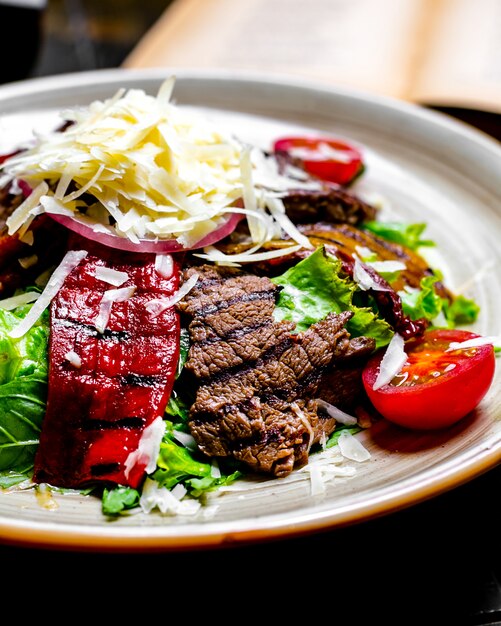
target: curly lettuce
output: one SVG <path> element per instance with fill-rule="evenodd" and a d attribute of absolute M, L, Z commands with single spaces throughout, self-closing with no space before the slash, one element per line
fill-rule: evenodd
<path fill-rule="evenodd" d="M 319 249 L 280 276 L 271 279 L 274 283 L 282 287 L 275 309 L 274 316 L 277 321 L 288 320 L 296 323 L 296 331 L 300 332 L 323 319 L 331 312 L 340 313 L 344 311 L 353 311 L 353 317 L 347 322 L 347 328 L 352 336 L 365 336 L 375 338 L 376 347 L 383 347 L 389 343 L 394 332 L 389 324 L 370 307 L 358 307 L 353 302 L 353 297 L 358 288 L 355 282 L 347 277 L 342 276 L 341 263 L 337 258 L 330 255 L 323 248 Z"/>
<path fill-rule="evenodd" d="M 8 333 L 25 317 L 32 305 L 26 305 L 11 311 L 0 309 L 0 481 L 3 486 L 21 481 L 21 475 L 25 478 L 32 470 L 35 453 L 39 442 L 39 436 L 46 406 L 48 369 L 48 361 L 47 350 L 49 334 L 48 312 L 46 312 L 30 330 L 21 339 L 12 339 Z"/>
<path fill-rule="evenodd" d="M 426 228 L 426 223 L 415 223 L 411 224 L 398 222 L 390 222 L 368 221 L 363 224 L 363 229 L 367 230 L 376 235 L 388 241 L 402 245 L 412 250 L 416 250 L 420 247 L 428 247 L 437 245 L 431 240 L 421 239 L 422 234 Z"/>

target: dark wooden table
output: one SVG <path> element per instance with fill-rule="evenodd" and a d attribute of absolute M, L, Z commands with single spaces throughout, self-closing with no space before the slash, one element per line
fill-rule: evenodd
<path fill-rule="evenodd" d="M 53 611 L 62 590 L 72 589 L 73 610 L 97 597 L 105 598 L 110 613 L 114 606 L 142 605 L 147 619 L 151 605 L 157 614 L 163 605 L 167 621 L 173 606 L 189 620 L 198 612 L 218 620 L 247 618 L 267 622 L 275 617 L 292 621 L 301 614 L 312 620 L 328 619 L 334 624 L 378 623 L 468 625 L 501 623 L 501 466 L 461 486 L 427 501 L 368 522 L 306 536 L 216 550 L 152 554 L 114 554 L 59 551 L 8 546 L 0 546 L 0 565 L 3 575 L 5 603 L 10 597 L 12 587 L 20 584 L 27 597 L 44 605 L 44 611 Z M 19 78 L 119 66 L 134 45 L 170 2 L 163 0 L 126 0 L 104 2 L 99 0 L 49 0 L 43 23 L 41 44 L 29 69 L 19 67 Z M 501 116 L 477 111 L 446 109 L 449 113 L 501 139 Z"/>

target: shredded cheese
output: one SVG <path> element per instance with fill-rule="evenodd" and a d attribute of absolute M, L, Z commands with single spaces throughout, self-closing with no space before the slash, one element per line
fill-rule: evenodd
<path fill-rule="evenodd" d="M 41 198 L 48 192 L 49 188 L 46 182 L 42 180 L 32 192 L 9 217 L 6 221 L 6 224 L 8 228 L 8 234 L 12 234 L 16 232 L 27 222 L 31 222 L 33 217 L 31 212 L 38 208 Z"/>
<path fill-rule="evenodd" d="M 127 458 L 124 465 L 124 474 L 127 479 L 131 470 L 139 463 L 146 465 L 145 470 L 147 474 L 152 473 L 156 468 L 161 443 L 165 430 L 165 423 L 161 417 L 157 417 L 154 421 L 145 428 L 139 441 L 138 448 L 130 453 Z"/>
<path fill-rule="evenodd" d="M 315 434 L 310 422 L 305 414 L 295 402 L 291 404 L 291 408 L 296 415 L 298 416 L 305 429 L 308 434 L 308 444 L 307 449 L 309 453 L 315 437 Z"/>
<path fill-rule="evenodd" d="M 216 458 L 211 459 L 211 477 L 216 478 L 216 479 L 221 478 L 221 473 L 218 462 Z"/>
<path fill-rule="evenodd" d="M 462 342 L 451 342 L 446 352 L 458 350 L 468 349 L 488 345 L 492 345 L 495 347 L 501 346 L 501 337 L 497 336 L 480 336 L 472 339 L 466 340 Z"/>
<path fill-rule="evenodd" d="M 72 365 L 77 369 L 81 368 L 82 362 L 81 358 L 75 351 L 71 350 L 65 354 L 65 359 Z"/>
<path fill-rule="evenodd" d="M 185 447 L 193 450 L 197 450 L 197 445 L 195 440 L 193 436 L 189 433 L 183 431 L 173 430 L 172 434 L 175 439 Z"/>
<path fill-rule="evenodd" d="M 33 231 L 29 230 L 23 234 L 19 237 L 20 241 L 30 246 L 34 245 L 34 235 Z"/>
<path fill-rule="evenodd" d="M 27 257 L 22 257 L 18 259 L 19 264 L 20 264 L 23 269 L 28 269 L 33 266 L 38 262 L 38 255 L 34 254 Z"/>
<path fill-rule="evenodd" d="M 101 300 L 99 312 L 94 324 L 95 327 L 98 332 L 103 333 L 107 327 L 111 313 L 113 303 L 126 301 L 131 298 L 137 288 L 134 286 L 122 288 L 109 290 L 105 291 Z"/>
<path fill-rule="evenodd" d="M 21 322 L 8 333 L 11 338 L 21 338 L 36 323 L 43 312 L 49 305 L 60 289 L 68 275 L 74 270 L 83 259 L 87 256 L 88 252 L 84 250 L 73 250 L 66 253 L 58 267 L 54 271 L 46 286 L 28 313 Z"/>
<path fill-rule="evenodd" d="M 251 244 L 258 248 L 284 230 L 298 246 L 312 247 L 307 238 L 299 232 L 286 215 L 279 195 L 296 187 L 320 189 L 321 181 L 301 180 L 301 172 L 279 172 L 276 160 L 266 156 L 263 150 L 245 145 L 193 111 L 169 102 L 175 81 L 172 77 L 164 82 L 155 97 L 139 89 L 119 90 L 110 100 L 93 102 L 86 108 L 65 111 L 60 115 L 71 124 L 64 132 L 57 131 L 37 136 L 34 146 L 9 159 L 1 167 L 12 180 L 22 179 L 34 190 L 7 221 L 9 235 L 24 229 L 35 215 L 44 212 L 72 217 L 89 225 L 97 232 L 104 232 L 127 238 L 132 242 L 174 240 L 186 247 L 194 245 L 223 224 L 231 212 L 243 212 L 249 225 Z M 245 262 L 247 256 L 242 258 L 226 260 L 234 263 Z M 288 254 L 292 250 L 286 249 L 277 254 Z"/>
<path fill-rule="evenodd" d="M 353 270 L 353 279 L 358 285 L 360 289 L 365 290 L 388 291 L 388 287 L 380 284 L 375 280 L 365 268 L 363 263 L 356 257 L 355 258 Z"/>
<path fill-rule="evenodd" d="M 158 253 L 155 257 L 155 269 L 158 274 L 164 278 L 170 278 L 173 273 L 173 263 L 172 256 L 167 254 L 163 255 Z"/>
<path fill-rule="evenodd" d="M 128 280 L 129 276 L 126 272 L 124 272 L 103 266 L 97 266 L 95 272 L 95 277 L 99 280 L 118 287 Z"/>
<path fill-rule="evenodd" d="M 140 505 L 143 512 L 147 514 L 157 508 L 162 514 L 186 515 L 191 516 L 199 512 L 201 508 L 201 504 L 197 501 L 193 499 L 182 499 L 187 491 L 181 490 L 175 488 L 169 491 L 166 487 L 162 487 L 154 480 L 147 477 L 144 483 L 140 500 Z"/>
<path fill-rule="evenodd" d="M 184 282 L 182 286 L 178 289 L 176 293 L 167 298 L 158 298 L 152 299 L 146 303 L 145 307 L 153 319 L 162 313 L 162 312 L 171 307 L 184 298 L 194 287 L 198 280 L 198 274 L 193 274 L 188 280 Z"/>
<path fill-rule="evenodd" d="M 328 415 L 333 418 L 338 422 L 344 425 L 348 426 L 352 426 L 358 423 L 356 417 L 346 413 L 330 403 L 329 403 L 319 398 L 316 401 L 318 406 L 322 409 L 325 410 Z"/>
<path fill-rule="evenodd" d="M 20 306 L 36 301 L 40 295 L 39 293 L 31 291 L 32 292 L 27 292 L 14 296 L 0 300 L 0 309 L 11 311 Z"/>
<path fill-rule="evenodd" d="M 370 452 L 363 446 L 361 442 L 348 431 L 344 430 L 339 434 L 338 442 L 339 450 L 344 457 L 357 462 L 363 462 L 371 458 Z"/>
<path fill-rule="evenodd" d="M 365 261 L 365 263 L 379 273 L 391 273 L 406 270 L 406 264 L 400 261 L 392 260 L 387 260 L 385 261 Z"/>
<path fill-rule="evenodd" d="M 376 379 L 373 385 L 373 389 L 376 390 L 387 384 L 400 372 L 407 361 L 407 355 L 404 349 L 404 345 L 405 343 L 403 337 L 397 333 L 395 333 L 387 347 L 384 355 L 381 361 Z"/>

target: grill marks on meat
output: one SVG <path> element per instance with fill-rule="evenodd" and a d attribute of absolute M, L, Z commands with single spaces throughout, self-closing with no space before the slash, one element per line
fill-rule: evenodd
<path fill-rule="evenodd" d="M 298 179 L 298 188 L 290 191 L 282 198 L 288 216 L 296 223 L 308 223 L 322 221 L 337 223 L 345 223 L 356 225 L 366 221 L 375 219 L 377 211 L 375 207 L 367 203 L 346 188 L 337 184 L 323 181 L 309 174 L 303 170 L 303 179 L 317 182 L 322 187 L 317 190 L 301 189 L 301 180 Z M 271 157 L 276 159 L 279 171 L 283 174 L 293 178 L 297 178 L 294 169 L 303 169 L 301 161 L 293 157 L 285 151 L 275 151 Z"/>
<path fill-rule="evenodd" d="M 370 232 L 345 224 L 338 224 L 319 223 L 299 226 L 300 231 L 307 236 L 315 247 L 323 246 L 331 247 L 332 251 L 342 257 L 352 258 L 357 251 L 357 247 L 366 247 L 376 254 L 379 260 L 383 261 L 390 260 L 396 260 L 401 261 L 406 265 L 406 269 L 401 271 L 398 278 L 393 283 L 393 287 L 397 292 L 407 286 L 419 288 L 421 279 L 426 276 L 430 276 L 434 273 L 424 258 L 411 249 L 397 243 L 388 241 Z M 435 286 L 437 291 L 441 297 L 451 299 L 451 294 L 441 282 L 437 282 Z"/>
<path fill-rule="evenodd" d="M 251 466 L 254 470 L 284 476 L 296 466 L 306 462 L 311 445 L 332 432 L 335 426 L 334 420 L 318 413 L 314 398 L 323 375 L 335 363 L 340 363 L 354 353 L 372 351 L 374 345 L 373 340 L 363 338 L 351 339 L 344 326 L 352 313 L 332 314 L 303 333 L 294 334 L 294 324 L 286 321 L 275 322 L 272 315 L 279 289 L 267 278 L 209 266 L 186 269 L 185 280 L 195 271 L 199 274 L 199 282 L 178 306 L 180 311 L 190 319 L 189 330 L 192 343 L 184 369 L 194 378 L 197 388 L 195 401 L 190 410 L 190 429 L 201 450 L 210 456 L 231 456 Z"/>
<path fill-rule="evenodd" d="M 377 255 L 378 260 L 400 260 L 407 266 L 390 285 L 368 265 L 365 269 L 385 290 L 369 290 L 370 295 L 376 300 L 380 314 L 396 331 L 407 339 L 421 334 L 430 323 L 425 319 L 411 320 L 403 311 L 401 297 L 397 292 L 406 287 L 419 288 L 421 280 L 425 277 L 434 275 L 433 269 L 429 267 L 424 258 L 414 251 L 397 243 L 387 241 L 370 232 L 361 230 L 349 224 L 320 222 L 311 224 L 299 224 L 298 229 L 306 236 L 313 245 L 313 250 L 303 249 L 289 255 L 253 264 L 253 271 L 260 274 L 279 275 L 311 254 L 314 249 L 324 247 L 327 251 L 336 256 L 343 262 L 343 268 L 348 275 L 352 275 L 355 256 L 359 247 L 368 248 Z M 218 246 L 225 254 L 237 254 L 243 252 L 247 244 L 230 243 Z M 438 280 L 435 285 L 436 294 L 452 302 L 455 296 Z M 277 249 L 290 244 L 287 240 L 268 241 L 262 248 L 266 250 Z"/>
<path fill-rule="evenodd" d="M 51 333 L 49 347 L 49 382 L 47 407 L 35 463 L 35 482 L 45 482 L 64 487 L 77 487 L 98 481 L 138 487 L 149 459 L 141 457 L 129 468 L 126 464 L 130 454 L 138 450 L 144 430 L 158 417 L 163 415 L 173 385 L 179 352 L 179 316 L 172 306 L 156 317 L 151 317 L 144 305 L 151 299 L 171 295 L 178 289 L 179 273 L 177 267 L 170 278 L 163 278 L 155 271 L 153 255 L 139 255 L 109 250 L 81 242 L 78 248 L 87 247 L 91 252 L 67 278 L 51 305 Z M 94 277 L 98 266 L 105 266 L 128 273 L 129 278 L 122 287 L 136 286 L 136 291 L 128 301 L 114 303 L 107 329 L 101 334 L 94 327 L 103 293 L 114 287 Z M 66 355 L 73 350 L 81 359 L 81 367 L 75 367 Z"/>

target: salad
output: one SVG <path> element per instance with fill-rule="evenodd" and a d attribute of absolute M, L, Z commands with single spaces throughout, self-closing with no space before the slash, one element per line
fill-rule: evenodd
<path fill-rule="evenodd" d="M 382 419 L 416 431 L 448 428 L 479 406 L 494 378 L 496 337 L 480 336 L 466 328 L 477 320 L 479 305 L 446 286 L 440 272 L 428 265 L 423 250 L 434 244 L 425 237 L 426 223 L 381 222 L 378 208 L 355 192 L 366 170 L 363 146 L 334 136 L 279 136 L 266 150 L 246 143 L 172 101 L 174 79 L 164 81 L 156 97 L 137 89 L 121 90 L 108 100 L 61 113 L 61 126 L 0 158 L 0 207 L 3 226 L 0 238 L 0 485 L 3 489 L 76 490 L 101 498 L 103 514 L 113 516 L 132 511 L 195 514 L 211 494 L 222 492 L 249 475 L 278 480 L 309 467 L 313 493 L 321 493 L 324 476 L 312 467 L 313 458 L 339 450 L 344 458 L 363 462 L 370 458 L 356 434 Z"/>

